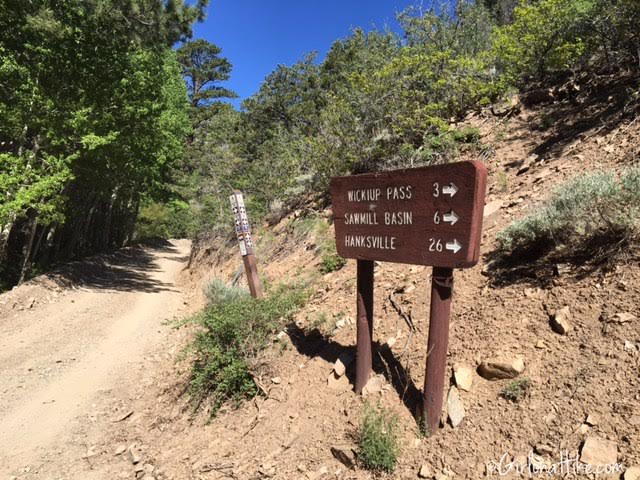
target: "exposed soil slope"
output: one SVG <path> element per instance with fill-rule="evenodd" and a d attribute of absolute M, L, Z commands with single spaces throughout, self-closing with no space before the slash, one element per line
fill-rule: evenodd
<path fill-rule="evenodd" d="M 523 357 L 531 389 L 518 404 L 499 397 L 510 380 L 488 381 L 475 374 L 471 392 L 460 392 L 466 411 L 464 422 L 456 428 L 447 425 L 435 436 L 422 439 L 412 414 L 423 383 L 429 295 L 429 269 L 380 263 L 376 268 L 375 337 L 378 343 L 377 372 L 383 379 L 382 391 L 372 397 L 398 413 L 403 434 L 403 452 L 394 478 L 415 478 L 425 463 L 433 473 L 471 479 L 487 477 L 487 463 L 526 456 L 533 452 L 549 465 L 579 453 L 586 437 L 615 442 L 618 462 L 628 467 L 640 463 L 640 389 L 639 318 L 640 280 L 637 250 L 627 251 L 617 262 L 596 264 L 585 258 L 566 259 L 565 263 L 537 263 L 508 276 L 489 267 L 495 247 L 495 233 L 546 198 L 556 185 L 585 171 L 629 165 L 639 156 L 640 130 L 636 121 L 608 111 L 604 104 L 577 106 L 570 122 L 539 127 L 545 118 L 566 113 L 564 104 L 516 112 L 505 121 L 485 116 L 468 120 L 481 129 L 483 143 L 493 146 L 487 162 L 491 175 L 483 242 L 484 258 L 475 269 L 457 272 L 451 330 L 449 370 L 458 362 L 475 369 L 481 360 L 496 356 Z M 363 403 L 347 381 L 329 382 L 334 362 L 343 351 L 352 351 L 355 340 L 355 267 L 351 261 L 342 271 L 322 277 L 312 300 L 286 332 L 287 349 L 282 355 L 274 348 L 271 374 L 261 379 L 270 395 L 218 416 L 210 425 L 189 428 L 183 419 L 169 423 L 187 441 L 163 443 L 161 457 L 167 464 L 184 457 L 184 464 L 173 471 L 173 478 L 372 478 L 368 471 L 348 469 L 332 456 L 331 446 L 353 443 Z M 322 239 L 298 239 L 291 216 L 263 237 L 260 263 L 263 273 L 272 281 L 286 281 L 305 271 L 318 269 L 316 246 Z M 228 281 L 239 265 L 234 248 L 202 257 L 196 264 Z M 549 323 L 550 314 L 567 305 L 572 313 L 574 329 L 565 336 L 554 332 Z M 391 294 L 406 313 L 410 314 L 416 329 L 413 335 L 390 301 Z M 635 314 L 636 320 L 624 323 L 608 322 L 617 313 Z M 308 332 L 316 326 L 332 334 L 328 339 Z M 578 118 L 581 110 L 586 117 L 598 117 L 597 123 Z M 176 401 L 168 395 L 167 406 Z"/>

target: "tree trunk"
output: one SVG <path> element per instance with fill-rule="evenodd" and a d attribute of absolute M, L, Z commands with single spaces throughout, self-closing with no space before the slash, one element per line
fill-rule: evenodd
<path fill-rule="evenodd" d="M 47 261 L 51 263 L 56 261 L 59 258 L 62 247 L 62 243 L 65 230 L 64 225 L 58 224 L 54 227 L 52 247 L 49 254 Z"/>
<path fill-rule="evenodd" d="M 80 254 L 84 255 L 88 253 L 93 253 L 93 247 L 92 243 L 89 238 L 89 234 L 90 228 L 94 219 L 95 213 L 98 208 L 99 204 L 97 200 L 94 200 L 84 221 L 80 240 Z"/>
<path fill-rule="evenodd" d="M 63 250 L 61 255 L 56 256 L 55 261 L 60 260 L 60 258 L 69 259 L 76 255 L 78 242 L 80 238 L 83 225 L 82 221 L 77 220 L 70 224 L 65 224 L 63 229 L 61 232 L 62 236 L 61 243 Z"/>
<path fill-rule="evenodd" d="M 27 275 L 30 270 L 30 260 L 37 229 L 37 215 L 35 215 L 31 222 L 30 232 L 28 237 L 26 251 L 18 282 L 18 286 L 23 283 Z"/>
<path fill-rule="evenodd" d="M 101 250 L 105 250 L 109 246 L 111 238 L 111 229 L 114 205 L 117 197 L 117 189 L 112 194 L 109 202 L 107 208 L 101 239 L 100 246 Z"/>
<path fill-rule="evenodd" d="M 3 225 L 0 231 L 0 268 L 3 263 L 6 256 L 6 250 L 9 238 L 9 236 L 13 223 L 13 222 Z"/>
<path fill-rule="evenodd" d="M 40 264 L 44 266 L 48 266 L 57 253 L 59 249 L 58 235 L 59 225 L 56 221 L 55 223 L 48 225 L 46 231 L 47 233 L 43 237 L 45 243 L 42 256 L 40 260 Z"/>
<path fill-rule="evenodd" d="M 49 229 L 48 225 L 46 225 L 41 227 L 41 230 L 37 240 L 31 256 L 32 258 L 32 264 L 34 263 L 38 263 L 38 259 L 37 261 L 39 251 L 45 234 Z"/>

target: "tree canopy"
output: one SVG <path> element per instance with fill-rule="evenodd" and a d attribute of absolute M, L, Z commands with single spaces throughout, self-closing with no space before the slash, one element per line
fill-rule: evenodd
<path fill-rule="evenodd" d="M 428 8 L 411 8 L 397 15 L 403 32 L 354 30 L 349 37 L 335 41 L 322 61 L 312 52 L 291 65 L 278 65 L 239 111 L 224 101 L 236 95 L 224 86 L 232 73 L 231 63 L 217 46 L 205 40 L 190 41 L 193 22 L 202 20 L 207 1 L 166 0 L 0 0 L 0 278 L 10 284 L 24 278 L 32 265 L 45 266 L 59 260 L 124 245 L 138 232 L 163 235 L 202 235 L 228 230 L 228 193 L 235 188 L 243 189 L 254 218 L 276 218 L 313 197 L 326 197 L 330 177 L 335 175 L 451 161 L 464 151 L 481 152 L 477 132 L 458 123 L 472 110 L 481 110 L 510 92 L 551 83 L 561 78 L 629 72 L 637 76 L 640 63 L 640 3 L 635 0 L 459 0 Z"/>
<path fill-rule="evenodd" d="M 131 238 L 138 207 L 142 198 L 162 192 L 169 167 L 182 155 L 184 137 L 189 131 L 187 95 L 179 64 L 171 47 L 176 41 L 190 37 L 192 23 L 203 16 L 206 0 L 191 6 L 182 1 L 142 0 L 36 0 L 25 2 L 0 0 L 0 188 L 4 192 L 0 208 L 0 273 L 9 283 L 24 278 L 32 262 L 45 263 L 123 244 Z"/>
<path fill-rule="evenodd" d="M 214 101 L 223 98 L 233 98 L 238 97 L 235 93 L 219 85 L 218 83 L 229 79 L 232 66 L 226 58 L 220 57 L 221 49 L 217 46 L 203 39 L 192 41 L 184 43 L 178 50 L 178 60 L 182 68 L 182 73 L 186 81 L 190 100 L 193 107 L 208 106 Z"/>
<path fill-rule="evenodd" d="M 227 110 L 198 133 L 194 142 L 202 146 L 199 153 L 209 167 L 201 169 L 202 195 L 193 202 L 201 206 L 199 231 L 205 233 L 226 222 L 226 192 L 235 187 L 244 190 L 255 216 L 276 217 L 314 196 L 326 196 L 329 179 L 335 175 L 452 161 L 464 150 L 482 152 L 484 147 L 478 143 L 478 131 L 457 126 L 469 112 L 490 106 L 506 93 L 554 81 L 557 76 L 632 68 L 638 69 L 640 45 L 638 33 L 640 3 L 630 0 L 459 0 L 455 2 L 432 3 L 432 8 L 412 7 L 397 15 L 403 32 L 354 30 L 347 38 L 335 41 L 322 62 L 312 53 L 292 65 L 279 65 L 268 75 L 256 93 L 244 101 L 240 112 Z"/>

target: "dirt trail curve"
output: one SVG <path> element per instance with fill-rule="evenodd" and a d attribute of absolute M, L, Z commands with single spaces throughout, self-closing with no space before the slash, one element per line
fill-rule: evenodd
<path fill-rule="evenodd" d="M 127 415 L 126 405 L 135 389 L 150 371 L 148 359 L 163 353 L 171 326 L 166 324 L 184 309 L 184 295 L 176 281 L 188 258 L 189 241 L 175 241 L 164 246 L 132 249 L 127 253 L 111 256 L 98 262 L 80 262 L 64 277 L 71 280 L 72 285 L 56 291 L 41 285 L 24 286 L 0 296 L 0 478 L 80 478 L 67 472 L 61 477 L 59 470 L 50 468 L 53 464 L 91 462 L 91 441 L 109 434 L 97 425 L 117 422 L 118 416 Z M 20 294 L 19 289 L 26 289 L 28 298 Z"/>

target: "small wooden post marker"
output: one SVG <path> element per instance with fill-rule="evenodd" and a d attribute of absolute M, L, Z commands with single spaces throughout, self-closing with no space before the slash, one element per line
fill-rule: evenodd
<path fill-rule="evenodd" d="M 487 174 L 486 167 L 480 162 L 460 162 L 451 164 L 332 178 L 331 188 L 337 252 L 343 257 L 357 259 L 357 353 L 356 392 L 360 393 L 368 381 L 372 368 L 373 299 L 373 265 L 375 260 L 420 265 L 433 266 L 429 333 L 422 417 L 427 432 L 436 433 L 443 402 L 450 313 L 453 282 L 453 268 L 469 268 L 478 263 Z"/>
<path fill-rule="evenodd" d="M 236 191 L 229 197 L 235 218 L 235 228 L 244 265 L 248 284 L 251 295 L 255 298 L 262 298 L 263 292 L 260 280 L 257 273 L 257 267 L 251 235 L 249 222 L 242 194 L 240 191 Z"/>

